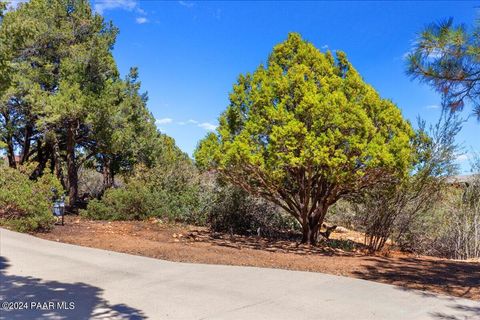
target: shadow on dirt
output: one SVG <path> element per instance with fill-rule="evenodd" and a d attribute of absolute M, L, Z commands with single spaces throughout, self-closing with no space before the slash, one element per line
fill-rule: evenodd
<path fill-rule="evenodd" d="M 206 242 L 220 246 L 238 249 L 251 249 L 274 252 L 289 253 L 304 255 L 318 254 L 332 256 L 332 255 L 345 256 L 353 256 L 356 249 L 364 249 L 364 245 L 360 243 L 349 240 L 330 239 L 326 240 L 322 239 L 318 246 L 312 246 L 305 244 L 300 244 L 301 235 L 292 235 L 282 237 L 269 237 L 245 236 L 233 234 L 218 233 L 209 231 L 201 231 L 197 230 L 186 234 L 185 241 Z"/>
<path fill-rule="evenodd" d="M 480 263 L 470 263 L 433 259 L 420 259 L 409 257 L 390 259 L 392 258 L 372 257 L 368 257 L 366 261 L 370 262 L 364 266 L 363 270 L 354 272 L 355 276 L 362 279 L 376 281 L 403 286 L 404 291 L 414 289 L 436 291 L 441 287 L 443 292 L 460 297 L 471 299 L 480 297 Z M 480 311 L 478 309 L 471 312 L 476 312 L 480 320 Z M 423 295 L 430 295 L 426 291 Z"/>
<path fill-rule="evenodd" d="M 119 304 L 113 305 L 101 297 L 103 292 L 101 288 L 82 283 L 63 283 L 55 281 L 44 281 L 40 279 L 27 276 L 19 276 L 6 274 L 6 270 L 10 266 L 6 258 L 0 256 L 0 302 L 2 306 L 6 302 L 22 302 L 16 307 L 23 307 L 23 310 L 7 310 L 4 308 L 0 309 L 0 320 L 15 319 L 147 319 L 142 311 L 135 309 L 123 304 Z"/>

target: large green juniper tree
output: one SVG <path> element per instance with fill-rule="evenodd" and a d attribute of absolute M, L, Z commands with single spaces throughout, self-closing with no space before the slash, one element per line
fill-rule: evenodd
<path fill-rule="evenodd" d="M 329 207 L 342 197 L 376 184 L 387 177 L 402 176 L 407 173 L 412 161 L 411 141 L 414 133 L 409 123 L 403 118 L 399 109 L 391 102 L 381 98 L 373 88 L 365 83 L 342 52 L 337 52 L 336 58 L 329 52 L 323 53 L 295 33 L 291 33 L 286 41 L 274 47 L 265 67 L 261 65 L 254 73 L 241 75 L 230 96 L 230 104 L 219 120 L 220 124 L 217 133 L 212 133 L 201 141 L 195 153 L 196 162 L 205 169 L 215 169 L 227 180 L 278 205 L 294 216 L 302 226 L 304 243 L 316 244 L 319 230 Z"/>

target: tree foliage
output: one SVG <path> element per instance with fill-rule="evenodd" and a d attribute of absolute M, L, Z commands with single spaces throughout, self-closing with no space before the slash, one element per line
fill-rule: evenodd
<path fill-rule="evenodd" d="M 261 198 L 253 197 L 244 190 L 236 186 L 217 179 L 214 175 L 209 174 L 214 180 L 212 186 L 214 187 L 208 191 L 212 194 L 207 211 L 207 222 L 212 231 L 219 232 L 225 232 L 237 234 L 279 238 L 291 235 L 291 233 L 298 231 L 298 225 L 293 217 L 277 206 Z"/>
<path fill-rule="evenodd" d="M 337 52 L 335 57 L 329 52 L 323 53 L 294 33 L 290 33 L 286 41 L 274 47 L 265 67 L 261 65 L 253 74 L 240 75 L 230 95 L 230 104 L 219 120 L 220 125 L 216 134 L 211 134 L 201 141 L 195 153 L 195 159 L 201 168 L 218 170 L 225 179 L 280 206 L 295 217 L 303 228 L 303 242 L 316 243 L 319 228 L 325 217 L 328 207 L 344 196 L 376 184 L 386 176 L 402 176 L 409 170 L 413 157 L 411 142 L 414 133 L 409 123 L 403 118 L 399 109 L 391 102 L 381 98 L 373 88 L 365 83 L 347 59 L 343 52 Z"/>
<path fill-rule="evenodd" d="M 384 182 L 370 189 L 359 197 L 353 200 L 360 220 L 359 225 L 365 233 L 366 243 L 372 252 L 381 250 L 389 239 L 410 250 L 413 246 L 410 239 L 407 239 L 414 224 L 436 204 L 440 201 L 446 186 L 447 179 L 456 173 L 458 169 L 455 162 L 460 148 L 454 140 L 460 130 L 462 122 L 456 114 L 444 109 L 438 122 L 433 126 L 427 128 L 425 122 L 420 119 L 418 134 L 414 144 L 416 156 L 416 160 L 409 175 L 403 179 L 395 179 Z"/>
<path fill-rule="evenodd" d="M 68 191 L 71 207 L 75 208 L 78 198 L 78 170 L 81 165 L 91 166 L 104 174 L 104 188 L 113 187 L 115 174 L 132 170 L 135 164 L 153 165 L 155 154 L 160 147 L 161 141 L 152 116 L 146 107 L 147 95 L 140 93 L 137 68 L 133 68 L 125 79 L 120 78 L 112 53 L 118 29 L 93 12 L 88 0 L 32 0 L 6 12 L 0 24 L 0 146 L 6 149 L 9 166 L 14 168 L 27 162 L 38 164 L 31 174 L 32 180 L 42 176 L 48 163 Z"/>
<path fill-rule="evenodd" d="M 431 24 L 421 31 L 408 58 L 408 72 L 411 76 L 429 84 L 444 96 L 447 104 L 453 110 L 461 110 L 467 100 L 474 104 L 474 112 L 480 120 L 480 31 L 478 19 L 473 31 L 469 31 L 465 25 L 453 25 L 453 18 L 442 22 Z"/>
<path fill-rule="evenodd" d="M 36 181 L 31 181 L 26 173 L 4 166 L 0 166 L 0 225 L 5 225 L 21 232 L 43 231 L 48 230 L 52 227 L 55 220 L 52 215 L 50 206 L 51 200 L 51 188 L 62 189 L 59 181 L 51 174 L 46 174 Z"/>
<path fill-rule="evenodd" d="M 88 205 L 87 209 L 81 213 L 89 218 L 111 220 L 142 220 L 148 218 L 158 218 L 168 220 L 201 224 L 205 223 L 203 206 L 205 206 L 202 187 L 202 182 L 193 161 L 176 147 L 172 138 L 162 135 L 162 153 L 157 156 L 154 167 L 137 166 L 132 174 L 125 177 L 125 181 L 123 187 L 108 189 L 101 200 L 92 200 Z"/>

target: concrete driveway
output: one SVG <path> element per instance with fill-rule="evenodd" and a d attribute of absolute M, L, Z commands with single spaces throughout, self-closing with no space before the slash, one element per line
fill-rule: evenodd
<path fill-rule="evenodd" d="M 276 319 L 349 319 L 407 319 L 480 319 L 480 302 L 402 289 L 398 287 L 361 280 L 323 274 L 259 268 L 177 263 L 48 241 L 26 235 L 0 229 L 0 298 L 1 302 L 0 319 Z M 25 310 L 11 310 L 20 308 Z"/>

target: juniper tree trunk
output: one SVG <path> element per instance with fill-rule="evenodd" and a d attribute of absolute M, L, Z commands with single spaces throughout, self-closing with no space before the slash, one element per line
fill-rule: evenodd
<path fill-rule="evenodd" d="M 14 168 L 18 167 L 16 165 L 16 163 L 15 154 L 12 140 L 10 139 L 8 139 L 7 146 L 7 156 L 9 164 L 9 167 Z"/>
<path fill-rule="evenodd" d="M 323 223 L 325 216 L 327 212 L 327 207 L 323 205 L 316 209 L 303 220 L 302 227 L 302 243 L 307 243 L 311 245 L 316 245 L 318 240 L 318 236 L 320 228 Z"/>
<path fill-rule="evenodd" d="M 55 134 L 53 134 L 53 139 L 49 140 L 48 144 L 51 150 L 51 168 L 52 172 L 54 171 L 58 179 L 61 183 L 64 190 L 68 190 L 67 180 L 66 182 L 65 179 L 62 167 L 62 161 L 60 153 L 60 148 L 58 140 Z"/>
<path fill-rule="evenodd" d="M 28 161 L 29 155 L 30 155 L 31 139 L 33 131 L 33 127 L 29 124 L 28 123 L 25 127 L 24 135 L 23 148 L 22 155 L 20 161 L 21 165 Z"/>
<path fill-rule="evenodd" d="M 13 141 L 13 134 L 11 133 L 11 129 L 9 128 L 11 125 L 10 116 L 8 112 L 2 112 L 2 116 L 4 117 L 5 124 L 5 128 L 7 128 L 7 133 L 4 141 L 7 145 L 7 155 L 8 163 L 9 167 L 14 168 L 16 168 L 16 163 L 14 146 Z"/>
<path fill-rule="evenodd" d="M 78 198 L 78 176 L 76 163 L 75 156 L 75 148 L 76 144 L 75 139 L 75 123 L 69 123 L 67 130 L 66 148 L 67 164 L 68 186 L 69 206 L 69 210 L 75 212 L 76 210 L 76 205 Z"/>
<path fill-rule="evenodd" d="M 46 167 L 48 158 L 48 154 L 47 145 L 43 143 L 42 139 L 38 139 L 37 142 L 37 148 L 36 146 L 37 154 L 36 159 L 37 163 L 36 167 L 30 176 L 30 179 L 35 180 L 42 175 Z"/>
<path fill-rule="evenodd" d="M 103 189 L 105 190 L 112 187 L 114 183 L 114 177 L 112 167 L 112 160 L 108 157 L 104 157 L 103 172 Z"/>

